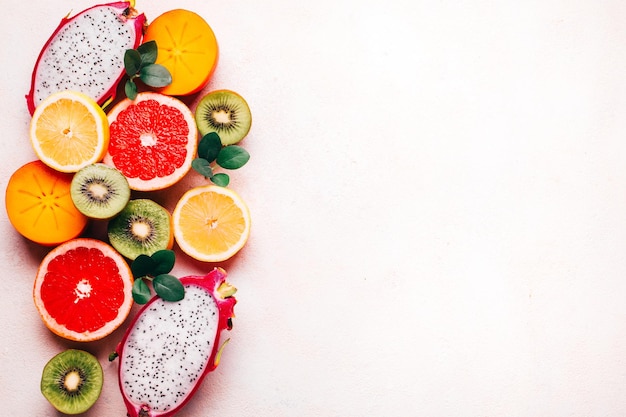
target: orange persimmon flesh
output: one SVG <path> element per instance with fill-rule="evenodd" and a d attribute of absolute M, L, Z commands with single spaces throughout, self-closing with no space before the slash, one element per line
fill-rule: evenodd
<path fill-rule="evenodd" d="M 172 82 L 167 86 L 157 90 L 163 94 L 177 96 L 192 94 L 202 89 L 208 82 L 216 67 L 218 58 L 218 44 L 213 31 L 206 21 L 199 15 L 191 11 L 183 9 L 175 9 L 166 12 L 154 19 L 147 28 L 142 42 L 156 41 L 158 52 L 156 63 L 162 65 L 167 68 L 172 76 Z"/>
<path fill-rule="evenodd" d="M 71 198 L 70 189 L 72 174 L 62 173 L 47 166 L 39 160 L 28 163 L 17 169 L 10 178 L 6 189 L 5 200 L 7 215 L 14 228 L 23 236 L 30 240 L 43 245 L 50 246 L 62 243 L 78 236 L 86 226 L 89 219 L 77 210 Z"/>

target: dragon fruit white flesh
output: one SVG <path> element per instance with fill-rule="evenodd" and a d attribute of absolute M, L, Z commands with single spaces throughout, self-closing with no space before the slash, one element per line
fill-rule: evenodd
<path fill-rule="evenodd" d="M 217 366 L 221 353 L 220 334 L 223 329 L 231 330 L 234 305 L 236 301 L 233 295 L 236 289 L 226 282 L 226 272 L 220 268 L 216 268 L 204 276 L 188 276 L 180 279 L 185 288 L 184 300 L 176 302 L 165 301 L 158 297 L 152 298 L 137 314 L 116 350 L 119 360 L 119 386 L 130 417 L 165 417 L 175 415 L 193 395 L 206 375 Z"/>
<path fill-rule="evenodd" d="M 139 14 L 128 3 L 123 1 L 93 6 L 71 17 L 64 17 L 40 52 L 33 71 L 30 90 L 26 97 L 28 109 L 32 114 L 39 103 L 52 93 L 64 90 L 72 90 L 81 92 L 89 96 L 101 105 L 114 98 L 117 86 L 125 73 L 123 60 L 126 49 L 135 49 L 140 44 L 146 19 L 143 13 Z"/>

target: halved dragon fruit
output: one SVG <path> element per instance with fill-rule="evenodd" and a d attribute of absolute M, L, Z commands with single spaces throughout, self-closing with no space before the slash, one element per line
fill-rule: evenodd
<path fill-rule="evenodd" d="M 120 389 L 130 417 L 163 417 L 172 416 L 182 408 L 193 395 L 206 375 L 217 367 L 221 355 L 220 334 L 223 329 L 231 330 L 236 300 L 233 295 L 236 289 L 226 282 L 226 272 L 220 268 L 216 268 L 204 276 L 188 276 L 180 279 L 185 289 L 185 298 L 177 302 L 166 301 L 155 296 L 139 311 L 116 350 L 120 360 L 118 372 Z"/>
<path fill-rule="evenodd" d="M 129 3 L 124 1 L 93 6 L 70 18 L 65 17 L 43 47 L 36 62 L 32 77 L 30 90 L 26 97 L 28 109 L 32 115 L 39 102 L 55 92 L 65 90 L 79 91 L 89 96 L 101 105 L 114 98 L 117 86 L 125 72 L 123 59 L 126 49 L 135 49 L 140 44 L 146 19 L 143 13 L 139 14 Z"/>

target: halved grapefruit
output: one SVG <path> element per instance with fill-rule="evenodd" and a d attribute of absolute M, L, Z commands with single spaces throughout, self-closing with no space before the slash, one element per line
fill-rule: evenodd
<path fill-rule="evenodd" d="M 128 316 L 133 305 L 132 292 L 133 278 L 130 268 L 122 256 L 109 245 L 101 241 L 90 238 L 77 238 L 64 243 L 49 252 L 44 258 L 39 268 L 35 281 L 33 295 L 35 305 L 45 325 L 54 333 L 66 339 L 83 342 L 98 340 L 110 334 L 121 325 Z"/>
<path fill-rule="evenodd" d="M 150 92 L 143 92 L 138 94 L 135 100 L 125 99 L 115 105 L 108 114 L 110 126 L 110 137 L 109 146 L 103 162 L 118 169 L 126 176 L 131 189 L 141 191 L 152 191 L 166 188 L 181 180 L 190 169 L 197 150 L 198 134 L 193 114 L 186 104 L 177 99 L 160 93 Z"/>

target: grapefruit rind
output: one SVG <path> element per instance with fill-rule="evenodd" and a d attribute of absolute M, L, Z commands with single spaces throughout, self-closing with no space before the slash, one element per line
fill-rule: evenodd
<path fill-rule="evenodd" d="M 165 189 L 177 183 L 190 171 L 192 161 L 196 155 L 198 142 L 198 133 L 193 113 L 185 103 L 173 97 L 154 92 L 143 92 L 138 94 L 135 100 L 125 99 L 116 104 L 108 113 L 111 135 L 108 149 L 102 162 L 116 168 L 126 176 L 131 190 L 142 191 L 153 191 Z M 164 169 L 166 164 L 173 164 L 172 152 L 176 151 L 181 152 L 180 148 L 172 149 L 170 144 L 161 137 L 157 137 L 155 130 L 171 135 L 173 129 L 169 125 L 151 126 L 142 126 L 143 123 L 161 122 L 172 119 L 165 117 L 160 118 L 153 114 L 145 114 L 140 118 L 133 119 L 132 111 L 138 111 L 138 105 L 153 99 L 168 112 L 170 107 L 179 111 L 188 129 L 186 140 L 184 146 L 184 157 L 179 166 L 175 166 L 172 173 L 161 176 L 154 172 L 158 169 Z M 142 179 L 141 175 L 152 177 Z M 141 156 L 150 157 L 152 161 L 147 158 Z"/>
<path fill-rule="evenodd" d="M 133 278 L 129 265 L 117 251 L 109 245 L 99 240 L 91 238 L 76 238 L 57 246 L 45 256 L 39 267 L 33 289 L 33 296 L 34 302 L 43 322 L 50 331 L 59 336 L 69 340 L 81 342 L 89 342 L 102 339 L 117 329 L 126 319 L 129 315 L 133 304 L 132 292 Z M 48 267 L 53 260 L 77 248 L 85 248 L 98 250 L 106 257 L 110 258 L 115 264 L 123 283 L 122 290 L 124 297 L 119 306 L 116 317 L 97 330 L 91 331 L 77 332 L 58 322 L 46 308 L 46 303 L 42 297 L 42 290 L 46 285 L 46 279 L 48 279 Z M 77 286 L 72 290 L 76 295 L 76 303 L 80 297 L 85 297 L 85 291 Z M 82 309 L 80 311 L 96 313 L 97 299 L 90 304 L 94 308 Z M 113 301 L 108 297 L 102 295 L 101 305 L 109 304 Z M 89 281 L 90 276 L 83 276 L 83 280 Z M 97 285 L 103 285 L 101 280 Z"/>
<path fill-rule="evenodd" d="M 242 249 L 246 244 L 250 234 L 251 219 L 248 206 L 240 196 L 231 189 L 214 185 L 207 185 L 193 188 L 187 191 L 179 200 L 173 212 L 174 236 L 176 242 L 182 251 L 194 259 L 205 262 L 221 262 L 229 259 Z M 239 231 L 237 240 L 232 242 L 222 242 L 213 246 L 211 236 L 213 225 L 219 227 L 220 219 L 213 215 L 228 212 L 227 216 L 231 218 L 236 217 L 244 223 Z M 221 206 L 209 201 L 192 201 L 205 198 L 210 199 L 212 193 L 224 199 Z M 199 210 L 194 211 L 194 204 Z"/>

